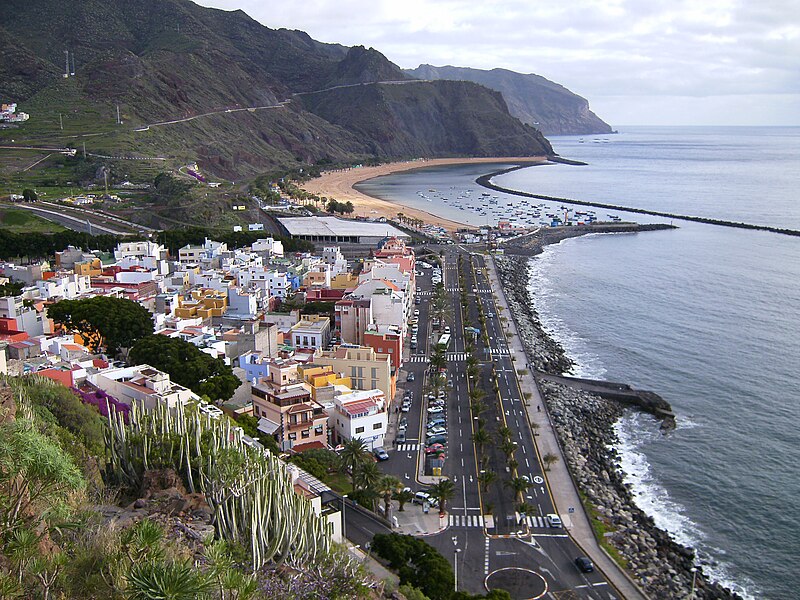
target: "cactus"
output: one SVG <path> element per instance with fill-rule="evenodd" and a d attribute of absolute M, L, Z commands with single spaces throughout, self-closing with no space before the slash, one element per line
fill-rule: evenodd
<path fill-rule="evenodd" d="M 245 446 L 241 428 L 233 427 L 229 419 L 217 420 L 201 413 L 193 405 L 181 410 L 171 410 L 161 405 L 148 412 L 135 404 L 131 408 L 127 426 L 121 416 L 109 409 L 106 440 L 109 458 L 109 472 L 117 482 L 130 487 L 139 487 L 146 468 L 173 467 L 183 476 L 190 491 L 203 493 L 213 511 L 215 528 L 221 538 L 250 546 L 253 566 L 254 571 L 269 562 L 301 562 L 312 561 L 330 551 L 332 528 L 325 518 L 316 516 L 309 501 L 295 493 L 291 476 L 285 464 L 273 455 Z"/>

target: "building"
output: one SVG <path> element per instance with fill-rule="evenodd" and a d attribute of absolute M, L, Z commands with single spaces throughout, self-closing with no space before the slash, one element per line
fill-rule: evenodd
<path fill-rule="evenodd" d="M 190 299 L 180 298 L 179 302 L 179 306 L 174 309 L 174 313 L 175 317 L 187 319 L 197 317 L 204 319 L 222 316 L 226 312 L 228 304 L 228 297 L 227 293 L 211 289 L 192 290 Z"/>
<path fill-rule="evenodd" d="M 390 224 L 382 223 L 346 220 L 333 217 L 318 217 L 298 217 L 278 218 L 277 220 L 288 235 L 294 238 L 302 239 L 321 244 L 357 244 L 375 247 L 387 237 L 394 237 L 399 239 L 410 240 L 409 236 Z"/>
<path fill-rule="evenodd" d="M 269 375 L 252 386 L 251 391 L 255 416 L 259 418 L 258 430 L 275 437 L 281 449 L 299 452 L 312 448 L 328 448 L 327 415 L 322 406 L 311 397 L 311 393 L 305 384 L 298 377 L 298 363 L 292 360 L 272 360 L 266 366 Z"/>
<path fill-rule="evenodd" d="M 373 323 L 372 308 L 372 303 L 370 298 L 356 298 L 348 297 L 336 302 L 334 307 L 335 311 L 335 327 L 340 333 L 342 342 L 350 344 L 364 345 L 363 335 L 369 325 Z"/>
<path fill-rule="evenodd" d="M 390 354 L 378 354 L 373 348 L 364 346 L 342 345 L 333 350 L 319 352 L 314 356 L 313 365 L 328 365 L 332 367 L 333 371 L 348 376 L 354 389 L 363 390 L 380 389 L 383 393 L 390 402 L 395 396 L 396 372 L 392 366 Z"/>
<path fill-rule="evenodd" d="M 223 242 L 219 242 L 205 238 L 203 245 L 195 245 L 189 244 L 179 249 L 179 262 L 183 264 L 192 263 L 201 263 L 205 266 L 212 267 L 219 267 L 221 262 L 221 255 L 228 251 L 227 244 Z"/>
<path fill-rule="evenodd" d="M 137 366 L 106 370 L 89 376 L 88 381 L 96 387 L 113 396 L 124 404 L 130 405 L 136 402 L 140 402 L 144 408 L 150 410 L 160 405 L 173 409 L 183 408 L 190 403 L 199 403 L 200 399 L 193 391 L 170 381 L 170 375 L 147 365 Z"/>
<path fill-rule="evenodd" d="M 329 427 L 331 428 L 332 442 L 337 445 L 353 439 L 360 439 L 364 441 L 369 449 L 374 449 L 383 446 L 388 424 L 388 403 L 384 394 L 379 390 L 374 390 L 353 391 L 349 393 L 337 395 L 333 403 L 333 409 L 329 414 Z"/>
<path fill-rule="evenodd" d="M 401 327 L 389 325 L 387 326 L 369 325 L 363 335 L 363 345 L 371 347 L 379 354 L 388 354 L 391 358 L 391 363 L 396 372 L 402 366 L 403 358 L 403 336 Z"/>
<path fill-rule="evenodd" d="M 284 257 L 284 250 L 282 242 L 271 238 L 259 239 L 251 245 L 251 251 L 259 253 L 266 253 L 271 256 Z"/>
<path fill-rule="evenodd" d="M 131 258 L 142 260 L 146 258 L 152 258 L 156 260 L 163 260 L 167 258 L 168 252 L 164 246 L 151 241 L 143 241 L 139 242 L 129 242 L 119 243 L 114 252 L 114 257 L 117 262 Z"/>
<path fill-rule="evenodd" d="M 313 315 L 305 315 L 290 329 L 289 342 L 295 349 L 322 349 L 329 345 L 331 337 L 330 324 L 330 320 L 327 316 Z"/>

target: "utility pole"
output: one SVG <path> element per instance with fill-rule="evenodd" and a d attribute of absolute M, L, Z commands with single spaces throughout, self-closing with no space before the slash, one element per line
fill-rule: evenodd
<path fill-rule="evenodd" d="M 69 66 L 69 50 L 65 50 L 65 55 L 66 65 L 65 69 L 64 78 L 68 78 L 69 76 L 70 71 Z"/>
<path fill-rule="evenodd" d="M 86 157 L 86 145 L 84 140 L 83 145 L 83 154 L 84 160 Z"/>
<path fill-rule="evenodd" d="M 75 75 L 75 63 L 74 52 L 72 52 L 72 67 L 70 71 L 70 75 L 73 76 Z"/>
<path fill-rule="evenodd" d="M 59 114 L 60 128 L 63 132 L 63 115 L 61 114 Z"/>
<path fill-rule="evenodd" d="M 108 170 L 105 166 L 103 169 L 105 188 L 105 195 L 108 196 Z"/>
<path fill-rule="evenodd" d="M 116 106 L 117 118 L 117 125 L 119 125 L 121 124 L 120 115 L 119 105 Z"/>

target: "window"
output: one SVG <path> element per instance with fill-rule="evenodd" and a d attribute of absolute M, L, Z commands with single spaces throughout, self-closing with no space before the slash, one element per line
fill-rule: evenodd
<path fill-rule="evenodd" d="M 378 430 L 382 428 L 382 423 L 378 422 L 378 423 L 373 424 L 373 430 Z"/>
<path fill-rule="evenodd" d="M 306 439 L 310 437 L 310 433 L 308 430 L 304 430 L 303 432 L 302 430 L 301 437 L 304 439 Z"/>
<path fill-rule="evenodd" d="M 355 434 L 362 433 L 364 432 L 364 427 L 362 426 L 363 427 L 357 427 L 355 430 Z"/>
<path fill-rule="evenodd" d="M 373 379 L 371 383 L 371 388 L 374 389 L 378 387 L 378 381 L 375 379 Z"/>
<path fill-rule="evenodd" d="M 371 370 L 371 376 L 373 379 L 377 378 L 377 368 L 375 367 L 374 366 Z"/>

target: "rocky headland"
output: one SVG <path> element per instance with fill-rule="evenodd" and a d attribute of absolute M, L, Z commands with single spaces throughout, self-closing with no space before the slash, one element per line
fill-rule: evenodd
<path fill-rule="evenodd" d="M 528 289 L 529 275 L 528 258 L 524 256 L 498 256 L 495 261 L 510 309 L 513 314 L 532 368 L 542 373 L 536 378 L 572 477 L 593 511 L 593 517 L 602 522 L 606 540 L 616 549 L 626 570 L 649 597 L 656 598 L 690 598 L 694 565 L 696 568 L 695 597 L 699 599 L 739 599 L 738 595 L 706 578 L 700 565 L 696 564 L 694 550 L 677 543 L 635 504 L 634 497 L 625 481 L 616 447 L 619 443 L 614 426 L 627 409 L 628 402 L 600 396 L 574 385 L 567 385 L 545 374 L 560 375 L 570 369 L 574 364 L 559 343 L 550 337 L 541 324 Z M 668 420 L 669 405 L 644 393 L 645 405 L 638 405 L 638 410 L 647 410 Z"/>

